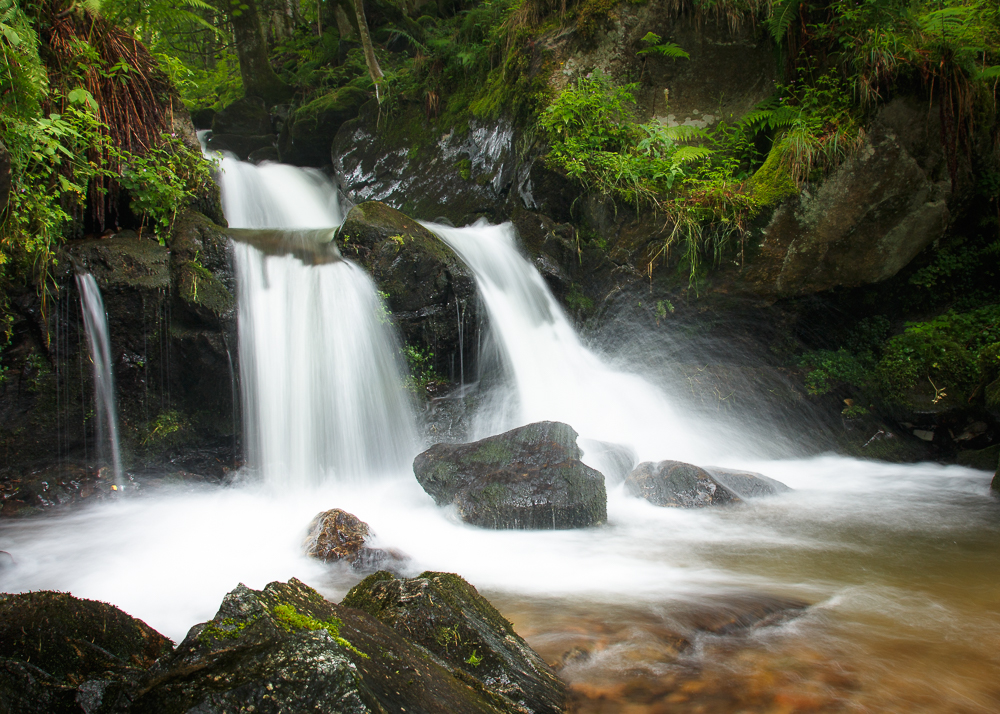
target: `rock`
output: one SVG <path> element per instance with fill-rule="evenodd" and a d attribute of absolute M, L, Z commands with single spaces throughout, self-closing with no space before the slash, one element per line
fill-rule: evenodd
<path fill-rule="evenodd" d="M 234 102 L 215 114 L 212 119 L 211 128 L 214 134 L 225 134 L 255 136 L 273 134 L 271 117 L 264 100 L 253 96 L 248 96 Z"/>
<path fill-rule="evenodd" d="M 378 572 L 368 577 L 352 589 L 344 599 L 342 605 L 362 610 L 375 617 L 401 635 L 426 648 L 447 663 L 462 681 L 471 682 L 505 699 L 505 710 L 555 714 L 563 711 L 565 688 L 553 671 L 516 633 L 511 624 L 471 585 L 459 576 L 447 573 L 425 572 L 416 578 L 398 579 L 386 572 Z"/>
<path fill-rule="evenodd" d="M 280 155 L 276 146 L 267 146 L 254 150 L 248 154 L 247 161 L 256 165 L 266 162 L 280 162 Z"/>
<path fill-rule="evenodd" d="M 332 509 L 316 515 L 308 527 L 308 534 L 303 544 L 306 555 L 328 563 L 346 561 L 358 570 L 368 571 L 381 569 L 392 563 L 400 564 L 407 558 L 396 551 L 366 546 L 366 542 L 374 535 L 368 525 L 355 516 L 340 509 Z"/>
<path fill-rule="evenodd" d="M 861 148 L 819 185 L 803 191 L 797 199 L 781 204 L 766 227 L 760 249 L 745 272 L 752 291 L 762 295 L 786 296 L 810 294 L 838 287 L 854 287 L 891 278 L 924 248 L 943 235 L 949 223 L 950 182 L 937 162 L 923 163 L 907 149 L 913 144 L 905 133 L 910 123 L 923 124 L 927 109 L 909 109 L 900 98 L 886 107 L 871 127 Z"/>
<path fill-rule="evenodd" d="M 368 202 L 353 207 L 338 231 L 336 241 L 343 256 L 359 263 L 367 270 L 386 297 L 387 305 L 407 344 L 432 355 L 433 366 L 439 374 L 458 379 L 459 351 L 461 346 L 466 373 L 472 375 L 474 361 L 477 357 L 473 339 L 466 339 L 460 344 L 460 325 L 462 335 L 473 335 L 478 326 L 476 287 L 472 274 L 447 245 L 414 220 L 382 203 Z"/>
<path fill-rule="evenodd" d="M 197 130 L 208 130 L 212 128 L 214 118 L 217 113 L 215 109 L 208 108 L 192 111 L 190 114 L 193 125 Z"/>
<path fill-rule="evenodd" d="M 455 225 L 464 225 L 483 215 L 497 223 L 508 215 L 507 198 L 515 179 L 517 160 L 512 123 L 507 119 L 487 120 L 473 119 L 442 134 L 435 131 L 421 108 L 412 105 L 389 122 L 378 122 L 376 103 L 370 102 L 362 108 L 358 117 L 342 125 L 333 142 L 332 153 L 334 172 L 349 199 L 354 202 L 380 201 L 418 219 L 432 221 L 444 216 Z"/>
<path fill-rule="evenodd" d="M 303 166 L 323 167 L 331 164 L 331 146 L 338 131 L 343 123 L 357 116 L 359 109 L 370 97 L 367 91 L 348 85 L 335 90 L 310 102 L 291 113 L 284 124 L 279 143 L 279 150 L 282 162 Z"/>
<path fill-rule="evenodd" d="M 993 471 L 997 466 L 1000 461 L 1000 444 L 993 445 L 982 449 L 960 451 L 957 455 L 956 462 L 960 465 L 975 469 L 987 471 Z"/>
<path fill-rule="evenodd" d="M 625 481 L 625 490 L 634 496 L 643 498 L 658 506 L 696 508 L 741 502 L 739 496 L 716 480 L 706 471 L 696 466 L 680 462 L 665 460 L 657 463 L 649 462 L 640 463 L 628 476 Z"/>
<path fill-rule="evenodd" d="M 415 458 L 414 470 L 417 480 L 438 505 L 456 504 L 460 516 L 465 522 L 488 528 L 543 529 L 585 528 L 606 522 L 607 499 L 603 474 L 580 462 L 582 454 L 576 442 L 577 434 L 570 426 L 557 422 L 538 422 L 469 444 L 437 444 Z"/>
<path fill-rule="evenodd" d="M 229 151 L 241 160 L 246 161 L 251 154 L 274 149 L 277 142 L 277 136 L 271 133 L 258 135 L 226 134 L 212 132 L 206 142 L 207 148 L 213 151 Z"/>
<path fill-rule="evenodd" d="M 778 481 L 758 473 L 709 466 L 704 468 L 714 480 L 735 494 L 742 499 L 773 495 L 791 491 L 790 487 Z"/>
<path fill-rule="evenodd" d="M 725 596 L 708 597 L 697 603 L 684 608 L 671 615 L 675 620 L 691 630 L 721 635 L 730 635 L 743 630 L 763 627 L 778 624 L 799 615 L 809 607 L 809 603 L 797 599 L 753 593 L 739 593 Z"/>
<path fill-rule="evenodd" d="M 214 712 L 235 711 L 267 714 L 306 711 L 328 714 L 361 714 L 408 711 L 442 714 L 457 712 L 493 714 L 502 710 L 492 704 L 480 689 L 458 680 L 434 655 L 411 643 L 369 615 L 330 603 L 303 583 L 293 578 L 287 583 L 271 583 L 261 592 L 240 585 L 225 597 L 214 620 L 193 627 L 171 655 L 160 659 L 152 669 L 132 711 L 178 714 L 194 711 Z"/>
<path fill-rule="evenodd" d="M 15 595 L 0 595 L 0 711 L 18 714 L 64 712 L 125 712 L 145 671 L 157 658 L 173 650 L 170 641 L 144 623 L 105 603 L 75 598 L 68 594 L 42 591 Z"/>

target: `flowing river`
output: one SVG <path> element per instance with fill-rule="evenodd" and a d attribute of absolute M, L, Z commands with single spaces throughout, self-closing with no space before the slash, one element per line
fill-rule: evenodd
<path fill-rule="evenodd" d="M 416 482 L 408 465 L 421 448 L 417 416 L 403 385 L 398 342 L 375 287 L 361 269 L 342 259 L 311 266 L 290 255 L 265 255 L 247 244 L 234 246 L 240 283 L 240 349 L 248 466 L 238 486 L 163 487 L 153 493 L 0 524 L 0 547 L 14 554 L 18 565 L 0 574 L 0 590 L 56 589 L 113 603 L 175 640 L 214 614 L 223 596 L 240 581 L 254 588 L 295 576 L 337 601 L 361 578 L 349 569 L 328 566 L 301 555 L 306 525 L 319 510 L 341 507 L 371 524 L 380 545 L 406 551 L 413 575 L 425 570 L 458 572 L 486 595 L 571 686 L 571 706 L 579 712 L 996 712 L 1000 707 L 1000 503 L 989 495 L 990 474 L 953 466 L 892 464 L 827 456 L 805 458 L 761 444 L 762 431 L 735 428 L 688 410 L 663 376 L 620 354 L 613 360 L 583 343 L 533 267 L 521 256 L 509 225 L 457 228 L 429 225 L 474 271 L 499 355 L 499 373 L 471 420 L 476 438 L 540 419 L 566 420 L 580 433 L 586 461 L 608 474 L 608 524 L 601 528 L 566 531 L 492 531 L 464 525 L 451 510 L 437 508 Z M 756 471 L 785 482 L 793 491 L 727 508 L 692 510 L 659 508 L 626 495 L 600 449 L 600 442 L 624 443 L 642 460 L 675 459 Z M 331 228 L 341 220 L 333 189 L 320 176 L 277 165 L 257 168 L 225 159 L 223 189 L 227 216 L 233 226 L 296 229 Z M 796 603 L 810 607 L 760 620 L 755 614 Z"/>

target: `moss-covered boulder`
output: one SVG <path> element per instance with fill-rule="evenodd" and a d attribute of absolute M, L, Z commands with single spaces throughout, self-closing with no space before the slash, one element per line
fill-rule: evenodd
<path fill-rule="evenodd" d="M 369 98 L 368 92 L 356 87 L 348 85 L 332 91 L 295 110 L 289 117 L 282 130 L 278 147 L 282 162 L 298 165 L 322 167 L 331 164 L 331 146 L 338 131 L 343 123 L 357 116 L 359 109 Z"/>
<path fill-rule="evenodd" d="M 555 714 L 562 711 L 565 698 L 564 686 L 552 670 L 514 630 L 511 624 L 471 585 L 457 574 L 425 572 L 416 578 L 399 579 L 386 572 L 379 572 L 368 577 L 351 590 L 342 602 L 344 606 L 360 609 L 375 617 L 401 635 L 428 649 L 447 664 L 460 679 L 492 694 L 494 702 L 504 711 Z"/>
<path fill-rule="evenodd" d="M 328 563 L 343 562 L 349 563 L 355 570 L 371 571 L 402 564 L 407 558 L 397 551 L 369 546 L 368 542 L 374 535 L 369 525 L 352 514 L 340 509 L 331 509 L 317 514 L 309 524 L 308 532 L 303 544 L 306 555 Z"/>
<path fill-rule="evenodd" d="M 624 482 L 626 492 L 634 496 L 642 498 L 657 506 L 695 508 L 736 503 L 741 501 L 739 496 L 713 477 L 708 471 L 693 465 L 675 461 L 666 460 L 658 462 L 642 462 L 629 475 Z"/>
<path fill-rule="evenodd" d="M 169 640 L 139 620 L 106 603 L 76 598 L 66 593 L 35 592 L 15 595 L 0 595 L 0 711 L 16 714 L 52 714 L 64 712 L 125 712 L 145 671 L 159 657 L 173 649 Z"/>
<path fill-rule="evenodd" d="M 538 422 L 469 444 L 437 444 L 417 456 L 414 462 L 414 472 L 419 483 L 438 505 L 455 505 L 463 521 L 483 527 L 502 529 L 557 529 L 590 527 L 604 523 L 607 517 L 607 500 L 604 475 L 580 461 L 582 453 L 577 443 L 577 433 L 568 425 L 557 422 Z"/>
<path fill-rule="evenodd" d="M 439 238 L 411 218 L 382 203 L 373 201 L 360 204 L 352 208 L 337 234 L 336 241 L 343 256 L 359 263 L 369 272 L 384 295 L 393 320 L 399 327 L 407 344 L 419 350 L 430 360 L 438 374 L 458 379 L 459 364 L 464 364 L 470 374 L 475 356 L 473 340 L 460 338 L 474 334 L 478 324 L 475 282 L 471 272 Z"/>
<path fill-rule="evenodd" d="M 173 653 L 155 663 L 132 711 L 171 714 L 194 711 L 234 711 L 273 714 L 303 711 L 331 714 L 360 714 L 407 711 L 441 714 L 460 712 L 491 714 L 500 711 L 479 691 L 454 677 L 432 654 L 406 640 L 368 614 L 331 604 L 302 582 L 293 579 L 286 583 L 272 583 L 260 592 L 240 585 L 226 596 L 213 620 L 194 626 Z"/>

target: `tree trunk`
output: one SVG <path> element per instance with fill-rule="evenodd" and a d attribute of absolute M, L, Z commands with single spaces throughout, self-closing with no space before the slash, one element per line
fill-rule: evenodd
<path fill-rule="evenodd" d="M 259 97 L 269 105 L 281 104 L 290 100 L 293 94 L 293 89 L 278 77 L 271 66 L 268 57 L 268 47 L 260 22 L 256 0 L 226 0 L 227 13 L 234 29 L 235 43 L 245 95 Z"/>
<path fill-rule="evenodd" d="M 353 0 L 353 4 L 355 9 L 357 20 L 358 30 L 361 40 L 364 52 L 366 62 L 370 75 L 376 88 L 376 97 L 379 103 L 383 100 L 380 91 L 380 85 L 383 80 L 384 76 L 377 62 L 364 13 L 363 4 L 363 0 Z"/>

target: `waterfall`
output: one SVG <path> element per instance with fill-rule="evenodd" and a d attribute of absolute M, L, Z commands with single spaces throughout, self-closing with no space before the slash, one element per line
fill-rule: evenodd
<path fill-rule="evenodd" d="M 76 281 L 80 293 L 85 332 L 92 363 L 95 400 L 94 417 L 96 421 L 97 441 L 99 457 L 103 464 L 111 466 L 115 484 L 118 489 L 123 489 L 123 484 L 115 394 L 107 318 L 100 290 L 93 276 L 85 272 L 77 272 Z"/>
<path fill-rule="evenodd" d="M 240 367 L 246 451 L 249 465 L 261 472 L 267 482 L 283 488 L 304 486 L 328 479 L 359 480 L 407 468 L 417 442 L 410 401 L 405 391 L 399 345 L 386 310 L 373 282 L 362 269 L 343 259 L 331 244 L 317 244 L 323 259 L 316 264 L 303 263 L 302 241 L 331 241 L 332 230 L 341 220 L 334 186 L 320 173 L 278 164 L 254 166 L 229 158 L 222 159 L 222 194 L 227 220 L 236 228 L 299 230 L 283 238 L 290 249 L 265 253 L 242 241 L 233 245 L 238 282 Z M 275 244 L 274 231 L 266 237 L 269 245 Z"/>
<path fill-rule="evenodd" d="M 472 269 L 489 316 L 489 325 L 500 348 L 502 362 L 514 389 L 505 401 L 492 407 L 493 418 L 478 429 L 492 434 L 521 424 L 544 420 L 558 420 L 572 425 L 584 439 L 611 442 L 632 447 L 641 459 L 679 459 L 697 462 L 719 457 L 718 450 L 711 450 L 690 418 L 677 412 L 663 392 L 640 376 L 614 369 L 584 345 L 537 270 L 518 250 L 512 224 L 492 225 L 482 222 L 462 228 L 426 224 Z"/>

